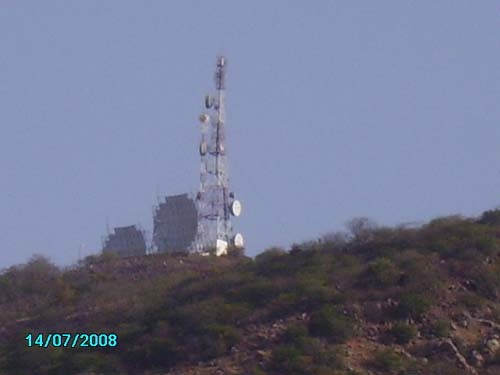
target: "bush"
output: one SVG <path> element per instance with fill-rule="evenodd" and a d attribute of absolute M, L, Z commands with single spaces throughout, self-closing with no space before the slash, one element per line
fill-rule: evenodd
<path fill-rule="evenodd" d="M 431 333 L 438 337 L 448 337 L 449 335 L 451 326 L 449 321 L 442 319 L 438 320 L 432 324 L 431 329 Z"/>
<path fill-rule="evenodd" d="M 495 210 L 490 210 L 483 212 L 478 222 L 480 224 L 495 225 L 499 225 L 500 223 L 500 209 L 493 209 Z"/>
<path fill-rule="evenodd" d="M 241 337 L 239 331 L 234 327 L 228 325 L 220 324 L 214 324 L 206 326 L 206 331 L 208 335 L 208 341 L 207 356 L 211 358 L 223 355 L 227 353 L 231 347 L 235 345 L 240 341 Z"/>
<path fill-rule="evenodd" d="M 469 310 L 475 310 L 482 306 L 485 301 L 484 297 L 479 296 L 478 294 L 467 292 L 467 293 L 461 296 L 459 300 L 459 302 Z"/>
<path fill-rule="evenodd" d="M 327 306 L 311 314 L 309 325 L 309 332 L 314 336 L 318 336 L 328 338 L 331 342 L 338 343 L 343 343 L 349 339 L 354 335 L 354 327 L 350 319 L 343 315 L 339 314 L 331 307 Z"/>
<path fill-rule="evenodd" d="M 320 339 L 309 336 L 307 329 L 302 324 L 296 324 L 288 328 L 285 332 L 283 339 L 287 344 L 275 348 L 272 353 L 270 367 L 274 373 L 281 375 L 284 374 L 332 374 L 332 369 L 340 370 L 345 367 L 343 355 L 338 348 L 325 345 Z"/>
<path fill-rule="evenodd" d="M 136 344 L 120 354 L 125 362 L 137 369 L 168 368 L 174 365 L 179 358 L 182 358 L 183 355 L 180 351 L 179 345 L 173 340 L 169 338 L 153 337 L 155 338 L 149 338 L 140 344 Z"/>
<path fill-rule="evenodd" d="M 360 217 L 358 218 L 354 218 L 349 221 L 346 225 L 353 239 L 360 242 L 365 242 L 371 239 L 374 231 L 378 228 L 378 225 L 372 220 L 368 218 L 364 217 Z"/>
<path fill-rule="evenodd" d="M 486 256 L 490 256 L 498 253 L 500 248 L 500 243 L 491 227 L 478 224 L 472 220 L 455 216 L 451 217 L 438 219 L 431 221 L 424 229 L 422 233 L 426 238 L 428 247 L 439 254 L 443 257 L 473 262 L 483 259 Z"/>
<path fill-rule="evenodd" d="M 316 350 L 313 354 L 314 362 L 319 368 L 327 368 L 331 370 L 333 369 L 342 370 L 345 366 L 344 356 L 338 348 L 332 348 L 328 347 L 323 349 Z M 316 375 L 320 371 L 315 371 Z"/>
<path fill-rule="evenodd" d="M 310 362 L 307 357 L 303 356 L 301 352 L 295 347 L 288 345 L 278 346 L 272 351 L 270 363 L 270 368 L 278 374 L 303 375 L 310 375 Z"/>
<path fill-rule="evenodd" d="M 301 324 L 296 324 L 287 328 L 287 329 L 284 334 L 284 340 L 288 343 L 294 345 L 296 345 L 301 342 L 301 340 L 305 337 L 309 337 L 309 334 L 307 329 L 308 328 Z"/>
<path fill-rule="evenodd" d="M 268 319 L 274 319 L 285 316 L 295 311 L 296 311 L 297 307 L 303 304 L 300 297 L 297 293 L 291 292 L 288 292 L 279 294 L 269 305 L 269 310 Z"/>
<path fill-rule="evenodd" d="M 398 264 L 402 271 L 402 275 L 397 283 L 407 291 L 414 291 L 416 292 L 426 290 L 433 292 L 438 290 L 443 286 L 442 279 L 445 276 L 439 268 L 439 262 L 440 260 L 437 254 L 423 254 L 417 250 L 413 249 L 409 249 L 397 256 L 395 260 Z"/>
<path fill-rule="evenodd" d="M 378 370 L 382 371 L 386 374 L 394 374 L 404 370 L 406 366 L 402 357 L 397 353 L 391 350 L 381 350 L 376 353 L 372 361 L 372 365 Z"/>
<path fill-rule="evenodd" d="M 416 336 L 417 332 L 417 327 L 406 324 L 398 322 L 394 326 L 388 333 L 394 342 L 401 345 L 407 344 L 411 340 Z"/>
<path fill-rule="evenodd" d="M 398 268 L 390 259 L 382 257 L 375 260 L 370 263 L 367 268 L 365 272 L 361 277 L 361 283 L 363 287 L 368 287 L 372 286 L 385 288 L 396 284 L 400 276 L 400 272 Z"/>
<path fill-rule="evenodd" d="M 483 296 L 487 298 L 492 300 L 496 300 L 500 293 L 500 275 L 497 270 L 484 266 L 483 266 L 472 272 L 474 275 L 473 277 L 476 284 L 478 293 Z"/>
<path fill-rule="evenodd" d="M 399 304 L 396 308 L 395 314 L 399 318 L 411 318 L 416 319 L 420 318 L 423 314 L 427 312 L 430 306 L 430 301 L 425 297 L 415 293 L 404 293 L 400 298 Z"/>
<path fill-rule="evenodd" d="M 296 285 L 297 293 L 306 303 L 308 309 L 318 308 L 329 301 L 334 297 L 334 292 L 327 284 L 324 276 L 317 273 L 309 273 L 299 278 Z"/>
<path fill-rule="evenodd" d="M 235 301 L 239 301 L 247 304 L 254 307 L 258 307 L 267 305 L 270 302 L 280 293 L 280 289 L 277 284 L 265 278 L 256 278 L 245 284 L 239 287 L 232 297 Z"/>

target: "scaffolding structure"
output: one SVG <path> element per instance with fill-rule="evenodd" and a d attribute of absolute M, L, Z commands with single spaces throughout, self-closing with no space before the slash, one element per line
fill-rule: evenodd
<path fill-rule="evenodd" d="M 130 226 L 116 227 L 112 233 L 108 233 L 103 242 L 103 253 L 115 253 L 121 256 L 138 256 L 147 254 L 147 249 L 145 235 L 145 231 L 135 225 Z"/>
<path fill-rule="evenodd" d="M 239 216 L 241 212 L 241 203 L 234 198 L 234 193 L 230 192 L 225 127 L 226 127 L 225 100 L 226 60 L 222 55 L 217 58 L 215 77 L 215 95 L 207 95 L 204 101 L 206 112 L 200 115 L 199 119 L 201 124 L 201 139 L 199 150 L 201 162 L 200 177 L 200 186 L 196 198 L 196 202 L 198 214 L 198 227 L 196 239 L 193 245 L 193 251 L 204 253 L 214 251 L 216 255 L 227 254 L 228 245 L 233 245 L 240 248 L 244 247 L 243 238 L 240 233 L 234 234 L 231 220 L 231 216 Z"/>
<path fill-rule="evenodd" d="M 160 202 L 154 209 L 154 217 L 153 242 L 154 246 L 158 252 L 186 252 L 191 250 L 197 231 L 197 211 L 194 200 L 186 194 L 180 194 L 166 197 L 164 202 Z"/>

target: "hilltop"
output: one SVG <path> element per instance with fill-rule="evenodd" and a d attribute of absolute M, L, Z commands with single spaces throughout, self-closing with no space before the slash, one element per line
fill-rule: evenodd
<path fill-rule="evenodd" d="M 42 257 L 35 257 L 25 264 L 4 270 L 0 277 L 0 373 L 33 374 L 272 374 L 426 374 L 499 374 L 500 368 L 500 210 L 484 212 L 478 219 L 455 216 L 439 218 L 417 227 L 379 227 L 365 219 L 353 220 L 347 233 L 335 233 L 314 241 L 293 245 L 291 249 L 270 248 L 253 259 L 236 253 L 222 258 L 159 254 L 142 257 L 119 258 L 107 255 L 89 257 L 70 269 L 61 270 Z M 112 332 L 118 335 L 119 345 L 115 348 L 28 348 L 24 338 L 28 332 Z"/>

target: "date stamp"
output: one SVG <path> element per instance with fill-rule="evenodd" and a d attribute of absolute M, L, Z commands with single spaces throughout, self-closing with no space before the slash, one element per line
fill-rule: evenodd
<path fill-rule="evenodd" d="M 28 333 L 25 337 L 26 342 L 28 347 L 34 347 L 36 346 L 44 348 L 53 347 L 65 347 L 76 348 L 89 347 L 93 348 L 98 347 L 116 347 L 118 344 L 118 336 L 114 333 L 40 333 L 38 334 Z"/>

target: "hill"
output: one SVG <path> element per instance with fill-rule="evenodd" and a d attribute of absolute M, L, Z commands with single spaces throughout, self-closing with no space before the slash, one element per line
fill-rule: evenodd
<path fill-rule="evenodd" d="M 484 212 L 481 218 L 443 217 L 417 227 L 379 227 L 364 219 L 352 220 L 349 233 L 334 233 L 319 240 L 295 245 L 288 251 L 277 248 L 268 249 L 253 259 L 237 254 L 225 257 L 179 256 L 160 254 L 143 257 L 117 258 L 109 255 L 89 257 L 71 269 L 61 270 L 42 257 L 35 257 L 25 264 L 4 270 L 0 277 L 0 374 L 23 374 L 324 374 L 500 374 L 500 210 Z M 26 334 L 57 333 L 115 333 L 119 339 L 116 347 L 84 348 L 27 346 Z"/>

